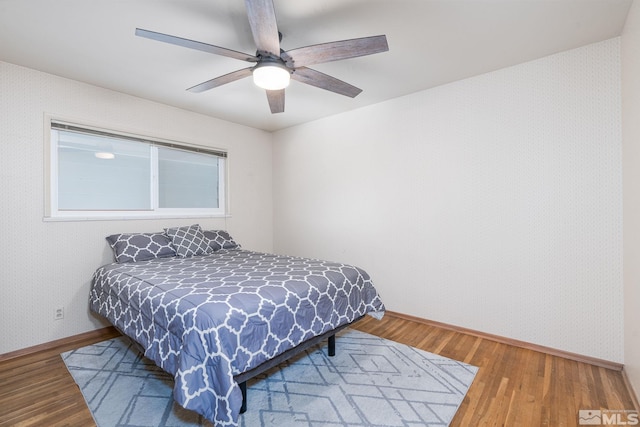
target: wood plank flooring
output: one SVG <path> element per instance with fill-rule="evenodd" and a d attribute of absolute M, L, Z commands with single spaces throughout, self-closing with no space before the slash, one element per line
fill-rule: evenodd
<path fill-rule="evenodd" d="M 479 372 L 450 426 L 521 426 L 525 427 L 536 426 L 563 427 L 578 425 L 578 410 L 583 409 L 634 410 L 633 402 L 625 386 L 621 372 L 574 361 L 473 336 L 387 315 L 380 321 L 368 317 L 355 325 L 356 329 L 480 367 Z"/>
<path fill-rule="evenodd" d="M 0 362 L 0 426 L 15 427 L 30 426 L 47 427 L 52 426 L 87 427 L 96 426 L 81 393 L 60 357 L 60 353 L 114 337 L 120 334 L 113 329 L 101 336 L 75 341 L 71 344 L 57 346 L 50 349 L 13 359 Z"/>
<path fill-rule="evenodd" d="M 451 426 L 545 426 L 554 427 L 577 426 L 578 409 L 634 409 L 620 372 L 516 347 L 388 315 L 381 322 L 369 317 L 355 325 L 356 329 L 419 348 L 480 367 L 479 372 L 453 421 Z M 75 427 L 96 426 L 81 395 L 58 353 L 116 336 L 116 331 L 107 336 L 92 338 L 14 359 L 0 362 L 0 426 L 70 426 Z"/>

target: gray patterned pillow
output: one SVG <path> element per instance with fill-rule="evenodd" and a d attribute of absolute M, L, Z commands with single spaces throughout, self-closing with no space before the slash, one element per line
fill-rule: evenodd
<path fill-rule="evenodd" d="M 204 230 L 203 232 L 206 237 L 210 240 L 209 245 L 212 251 L 216 251 L 222 249 L 232 249 L 240 247 L 226 231 L 222 230 Z"/>
<path fill-rule="evenodd" d="M 163 233 L 158 232 L 154 233 L 141 233 L 119 234 L 109 235 L 106 239 L 114 252 L 116 262 L 121 263 L 134 262 L 166 257 L 172 257 L 177 254 L 169 238 Z"/>
<path fill-rule="evenodd" d="M 209 245 L 209 240 L 204 234 L 199 224 L 194 224 L 194 225 L 182 227 L 170 228 L 165 229 L 165 232 L 170 239 L 175 249 L 178 256 L 183 257 L 188 257 L 196 255 L 203 255 L 211 252 Z"/>

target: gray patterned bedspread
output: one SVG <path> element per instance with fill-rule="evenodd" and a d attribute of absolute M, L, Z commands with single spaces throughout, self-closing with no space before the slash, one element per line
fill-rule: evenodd
<path fill-rule="evenodd" d="M 251 369 L 310 338 L 351 322 L 367 313 L 380 317 L 384 312 L 384 306 L 367 273 L 356 267 L 338 263 L 260 253 L 238 249 L 222 250 L 204 256 L 161 258 L 139 262 L 106 265 L 95 271 L 90 292 L 90 309 L 103 316 L 145 348 L 145 355 L 175 377 L 174 398 L 180 405 L 203 415 L 217 426 L 236 426 L 242 401 L 241 391 L 232 377 Z"/>

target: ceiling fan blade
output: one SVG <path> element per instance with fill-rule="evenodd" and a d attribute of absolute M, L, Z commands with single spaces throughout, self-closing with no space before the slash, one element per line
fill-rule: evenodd
<path fill-rule="evenodd" d="M 280 57 L 280 41 L 274 7 L 273 0 L 245 0 L 249 22 L 257 49 L 262 54 L 267 53 L 278 58 Z"/>
<path fill-rule="evenodd" d="M 266 90 L 268 100 L 270 108 L 272 114 L 284 112 L 285 96 L 285 89 L 279 90 Z"/>
<path fill-rule="evenodd" d="M 208 44 L 192 40 L 156 32 L 142 29 L 136 27 L 135 34 L 138 36 L 179 46 L 202 51 L 205 52 L 229 57 L 249 62 L 257 62 L 258 58 L 253 55 L 248 54 Z"/>
<path fill-rule="evenodd" d="M 203 92 L 228 83 L 247 77 L 251 75 L 253 67 L 249 67 L 232 72 L 207 81 L 199 84 L 187 89 L 187 91 L 198 93 Z"/>
<path fill-rule="evenodd" d="M 300 67 L 333 61 L 368 55 L 388 51 L 388 44 L 385 35 L 375 36 L 353 39 L 331 42 L 303 47 L 290 50 L 281 54 L 282 58 L 289 67 Z"/>
<path fill-rule="evenodd" d="M 343 95 L 353 98 L 363 91 L 363 90 L 338 79 L 328 75 L 312 69 L 303 67 L 301 68 L 296 68 L 294 72 L 292 73 L 291 78 L 298 81 L 323 89 Z"/>

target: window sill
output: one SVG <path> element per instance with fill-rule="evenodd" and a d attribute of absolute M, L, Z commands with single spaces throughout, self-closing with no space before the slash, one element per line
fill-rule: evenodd
<path fill-rule="evenodd" d="M 146 220 L 169 219 L 211 218 L 231 218 L 231 214 L 157 214 L 151 215 L 149 214 L 139 215 L 115 214 L 111 215 L 90 215 L 83 216 L 79 215 L 69 216 L 47 216 L 43 217 L 43 222 L 71 222 L 75 221 L 79 222 L 90 221 L 101 221 Z"/>

